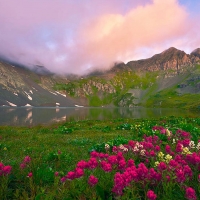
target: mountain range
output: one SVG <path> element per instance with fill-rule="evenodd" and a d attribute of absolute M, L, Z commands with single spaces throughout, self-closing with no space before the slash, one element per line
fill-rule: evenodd
<path fill-rule="evenodd" d="M 159 54 L 154 55 L 150 58 L 135 61 L 131 61 L 127 63 L 116 63 L 109 71 L 95 71 L 89 75 L 80 77 L 76 76 L 62 76 L 54 74 L 49 71 L 43 66 L 38 65 L 31 69 L 12 63 L 6 60 L 0 60 L 0 106 L 56 106 L 60 107 L 89 106 L 123 106 L 132 107 L 136 106 L 155 107 L 179 107 L 189 109 L 200 109 L 200 48 L 195 50 L 190 54 L 172 47 Z"/>

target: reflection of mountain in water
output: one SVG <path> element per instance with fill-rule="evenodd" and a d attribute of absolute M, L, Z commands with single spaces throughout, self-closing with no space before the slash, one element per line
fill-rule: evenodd
<path fill-rule="evenodd" d="M 118 118 L 154 118 L 168 116 L 179 116 L 196 117 L 200 115 L 197 113 L 186 112 L 185 110 L 173 109 L 164 109 L 156 108 L 152 109 L 142 108 L 101 108 L 55 108 L 50 107 L 42 108 L 18 108 L 2 107 L 0 110 L 0 125 L 21 126 L 33 126 L 41 124 L 50 124 L 56 122 L 61 122 L 75 120 L 82 120 L 91 119 L 104 120 Z"/>

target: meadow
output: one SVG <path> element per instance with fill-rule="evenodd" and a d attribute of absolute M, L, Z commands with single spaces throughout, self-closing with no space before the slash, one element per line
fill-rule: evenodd
<path fill-rule="evenodd" d="M 80 199 L 84 200 L 89 199 L 121 199 L 152 200 L 159 199 L 163 200 L 174 199 L 186 199 L 191 200 L 200 199 L 200 118 L 177 118 L 172 116 L 158 119 L 119 119 L 102 121 L 96 120 L 73 121 L 49 126 L 23 127 L 15 127 L 5 126 L 0 127 L 0 193 L 1 199 L 12 199 L 61 200 Z"/>

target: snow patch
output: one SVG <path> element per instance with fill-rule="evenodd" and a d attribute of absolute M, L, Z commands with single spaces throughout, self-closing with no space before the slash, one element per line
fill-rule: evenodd
<path fill-rule="evenodd" d="M 33 87 L 32 87 L 35 91 L 39 91 Z"/>
<path fill-rule="evenodd" d="M 7 101 L 10 106 L 18 106 L 14 104 L 8 101 Z"/>
<path fill-rule="evenodd" d="M 28 93 L 24 91 L 27 96 L 29 100 L 32 100 L 32 98 Z"/>
<path fill-rule="evenodd" d="M 61 95 L 65 97 L 67 96 L 63 94 L 56 91 L 56 93 Z"/>
<path fill-rule="evenodd" d="M 49 91 L 51 93 L 55 95 L 58 95 L 56 93 Z"/>
<path fill-rule="evenodd" d="M 28 104 L 24 105 L 27 107 L 32 107 L 32 105 Z"/>
<path fill-rule="evenodd" d="M 17 93 L 12 93 L 17 96 L 19 95 Z"/>
<path fill-rule="evenodd" d="M 30 93 L 33 94 L 33 92 L 34 91 L 30 90 Z"/>
<path fill-rule="evenodd" d="M 56 103 L 56 106 L 59 106 L 60 104 L 61 103 Z"/>
<path fill-rule="evenodd" d="M 83 107 L 85 106 L 78 105 L 74 105 L 77 107 Z"/>

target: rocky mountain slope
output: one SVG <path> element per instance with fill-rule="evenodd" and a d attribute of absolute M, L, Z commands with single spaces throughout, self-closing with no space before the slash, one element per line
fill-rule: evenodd
<path fill-rule="evenodd" d="M 111 70 L 104 72 L 96 72 L 84 77 L 71 76 L 71 78 L 65 78 L 54 75 L 47 71 L 41 66 L 36 66 L 34 72 L 27 69 L 21 68 L 4 62 L 0 62 L 0 106 L 6 105 L 9 106 L 25 106 L 29 105 L 36 106 L 76 106 L 80 105 L 85 106 L 124 106 L 132 107 L 137 106 L 160 107 L 171 107 L 200 108 L 200 76 L 200 48 L 195 50 L 190 54 L 172 47 L 159 54 L 154 55 L 150 58 L 136 61 L 131 61 L 127 63 L 116 63 Z"/>
<path fill-rule="evenodd" d="M 75 100 L 67 95 L 66 96 L 66 92 L 60 91 L 56 91 L 53 89 L 54 85 L 58 82 L 64 84 L 69 82 L 67 79 L 53 75 L 48 74 L 44 75 L 45 70 L 42 70 L 40 66 L 39 73 L 37 73 L 21 67 L 9 64 L 4 62 L 0 62 L 0 106 L 74 106 L 79 103 L 79 100 Z M 37 67 L 36 70 L 38 72 Z"/>

